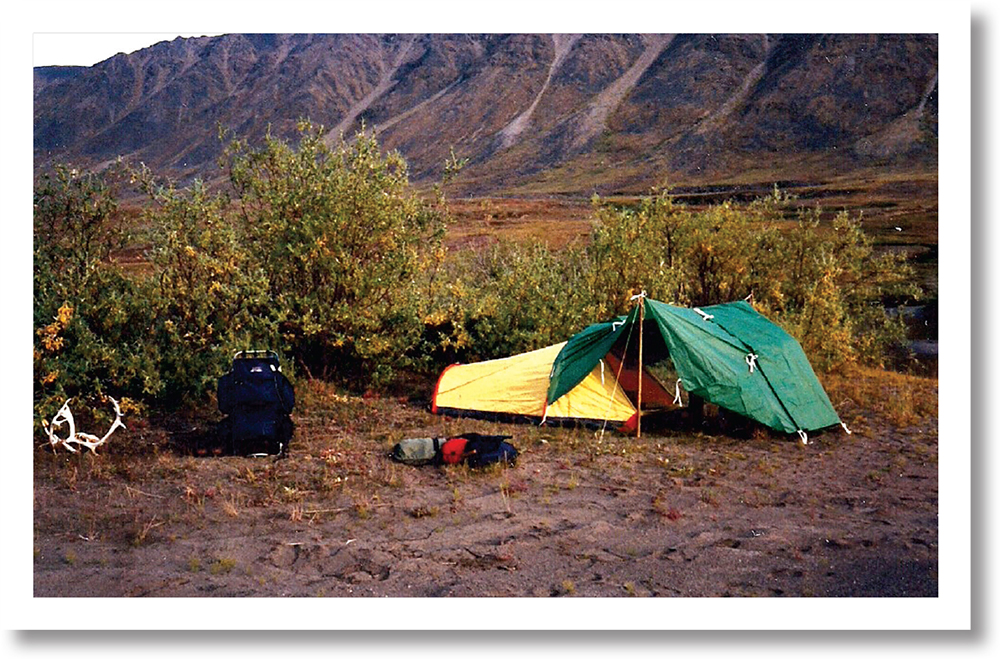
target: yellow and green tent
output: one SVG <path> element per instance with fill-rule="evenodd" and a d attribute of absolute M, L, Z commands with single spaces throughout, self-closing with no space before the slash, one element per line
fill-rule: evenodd
<path fill-rule="evenodd" d="M 805 440 L 806 432 L 842 424 L 798 342 L 743 301 L 696 308 L 679 307 L 644 298 L 627 316 L 592 325 L 560 344 L 498 360 L 449 366 L 440 376 L 432 399 L 433 412 L 522 417 L 552 421 L 591 421 L 612 423 L 627 429 L 635 427 L 640 406 L 644 414 L 651 410 L 668 408 L 680 402 L 680 389 L 781 432 L 798 434 Z M 677 377 L 674 395 L 648 372 L 648 365 L 668 359 Z M 643 353 L 639 356 L 640 335 Z"/>

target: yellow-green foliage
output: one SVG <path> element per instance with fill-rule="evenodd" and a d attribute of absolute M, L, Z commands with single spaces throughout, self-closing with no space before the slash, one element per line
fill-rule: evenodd
<path fill-rule="evenodd" d="M 887 317 L 881 303 L 884 298 L 916 296 L 912 268 L 897 253 L 876 254 L 871 239 L 862 232 L 861 222 L 841 213 L 831 221 L 821 221 L 818 210 L 793 210 L 793 219 L 786 219 L 791 199 L 776 190 L 773 195 L 742 206 L 727 202 L 698 211 L 681 209 L 664 192 L 642 201 L 636 209 L 598 208 L 599 221 L 590 250 L 589 279 L 594 300 L 610 314 L 626 312 L 629 297 L 642 290 L 655 299 L 686 306 L 703 306 L 751 297 L 756 308 L 799 338 L 817 369 L 828 370 L 852 363 L 881 364 L 888 347 L 904 337 L 900 320 Z"/>
<path fill-rule="evenodd" d="M 151 200 L 142 217 L 147 233 L 128 242 L 130 225 L 116 203 L 117 174 L 85 175 L 63 166 L 38 180 L 35 191 L 34 298 L 34 377 L 36 428 L 70 396 L 113 394 L 130 410 L 204 400 L 236 349 L 277 349 L 288 366 L 359 388 L 382 385 L 400 372 L 417 370 L 429 375 L 451 362 L 500 357 L 562 341 L 589 324 L 627 311 L 630 297 L 644 289 L 651 298 L 682 305 L 708 305 L 753 296 L 754 306 L 799 338 L 817 369 L 827 371 L 855 364 L 879 365 L 904 328 L 884 314 L 882 300 L 913 295 L 912 271 L 899 255 L 879 255 L 858 221 L 842 213 L 832 220 L 796 207 L 780 191 L 750 204 L 724 203 L 697 210 L 678 205 L 669 194 L 657 191 L 633 206 L 615 207 L 594 199 L 594 230 L 588 242 L 554 251 L 545 244 L 503 241 L 450 253 L 443 248 L 441 201 L 423 202 L 409 186 L 406 164 L 397 153 L 383 154 L 375 138 L 360 132 L 352 142 L 329 146 L 322 129 L 303 122 L 295 147 L 268 135 L 258 147 L 233 139 L 224 160 L 230 188 L 213 192 L 197 181 L 184 188 L 159 185 L 146 169 L 131 170 L 132 180 Z M 114 251 L 126 244 L 148 246 L 149 270 L 132 274 L 112 262 Z"/>
<path fill-rule="evenodd" d="M 103 413 L 100 397 L 108 393 L 137 399 L 160 390 L 159 371 L 149 350 L 146 333 L 154 315 L 143 283 L 133 280 L 108 261 L 113 251 L 124 244 L 128 236 L 127 218 L 120 211 L 116 199 L 116 170 L 102 176 L 85 174 L 68 167 L 59 167 L 36 180 L 34 195 L 34 240 L 33 263 L 34 385 L 35 427 L 40 430 L 43 420 L 51 418 L 67 398 L 76 397 L 79 403 L 92 403 Z"/>
<path fill-rule="evenodd" d="M 863 367 L 851 367 L 836 373 L 823 374 L 821 378 L 824 387 L 835 405 L 842 406 L 849 403 L 860 409 L 869 410 L 899 426 L 911 425 L 923 419 L 936 418 L 938 410 L 938 383 L 936 379 L 895 372 Z"/>
<path fill-rule="evenodd" d="M 426 349 L 438 363 L 489 359 L 546 346 L 563 340 L 587 322 L 587 291 L 582 282 L 582 261 L 576 249 L 556 253 L 543 245 L 501 241 L 481 251 L 465 251 L 453 257 L 437 275 L 438 286 L 427 286 L 433 310 L 424 318 Z"/>
<path fill-rule="evenodd" d="M 282 336 L 301 363 L 324 369 L 335 368 L 341 377 L 375 385 L 389 379 L 396 368 L 406 365 L 411 349 L 420 336 L 423 299 L 414 286 L 418 275 L 434 261 L 444 228 L 437 213 L 410 190 L 405 160 L 396 152 L 383 155 L 376 139 L 361 132 L 349 143 L 330 148 L 321 129 L 302 122 L 297 149 L 268 136 L 259 150 L 235 140 L 228 153 L 231 179 L 248 241 L 247 248 L 263 267 L 266 286 Z"/>
<path fill-rule="evenodd" d="M 799 340 L 818 368 L 828 370 L 855 363 L 882 365 L 888 348 L 903 339 L 905 334 L 901 320 L 887 317 L 881 303 L 885 298 L 914 297 L 918 295 L 912 269 L 898 253 L 876 254 L 872 241 L 862 230 L 861 222 L 841 213 L 824 227 L 815 212 L 801 214 L 793 231 L 783 231 L 782 253 L 787 267 L 775 271 L 775 278 L 780 284 L 772 295 L 763 296 L 760 301 L 761 310 L 774 316 Z"/>
<path fill-rule="evenodd" d="M 172 401 L 199 397 L 214 387 L 220 368 L 236 350 L 275 345 L 276 333 L 269 315 L 269 301 L 263 267 L 248 248 L 245 237 L 229 215 L 227 198 L 210 193 L 198 180 L 183 190 L 156 186 L 148 172 L 144 170 L 136 174 L 156 204 L 145 212 L 145 219 L 153 228 L 149 237 L 152 244 L 151 256 L 156 276 L 150 282 L 156 316 L 148 338 L 150 345 L 156 347 L 160 370 L 168 374 L 161 395 Z"/>

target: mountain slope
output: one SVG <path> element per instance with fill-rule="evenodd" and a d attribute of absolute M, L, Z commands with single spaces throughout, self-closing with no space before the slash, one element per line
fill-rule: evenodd
<path fill-rule="evenodd" d="M 451 185 L 461 194 L 600 193 L 643 190 L 662 182 L 698 184 L 737 180 L 765 171 L 836 174 L 869 167 L 936 170 L 937 86 L 937 41 L 934 35 L 276 35 L 234 35 L 165 41 L 135 53 L 118 55 L 91 67 L 47 67 L 35 69 L 34 139 L 37 170 L 58 161 L 94 168 L 121 155 L 140 160 L 159 172 L 179 179 L 214 176 L 223 145 L 217 134 L 220 126 L 252 141 L 270 133 L 293 141 L 296 121 L 304 117 L 326 127 L 332 140 L 351 135 L 362 125 L 377 131 L 384 146 L 405 155 L 416 183 L 436 181 L 451 150 L 470 162 Z"/>

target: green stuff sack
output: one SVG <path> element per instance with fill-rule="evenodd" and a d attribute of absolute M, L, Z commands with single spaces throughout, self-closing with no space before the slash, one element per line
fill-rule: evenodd
<path fill-rule="evenodd" d="M 415 465 L 424 465 L 440 461 L 440 450 L 447 438 L 413 438 L 402 440 L 394 446 L 391 455 L 392 459 L 404 464 Z"/>

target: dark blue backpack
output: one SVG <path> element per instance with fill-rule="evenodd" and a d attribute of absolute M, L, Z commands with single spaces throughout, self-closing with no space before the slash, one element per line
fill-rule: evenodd
<path fill-rule="evenodd" d="M 227 416 L 220 425 L 221 440 L 237 455 L 264 454 L 281 454 L 286 450 L 293 434 L 293 425 L 289 415 L 294 408 L 295 398 L 293 387 L 281 371 L 277 354 L 271 351 L 243 351 L 234 355 L 231 370 L 218 380 L 218 406 L 220 411 Z"/>

